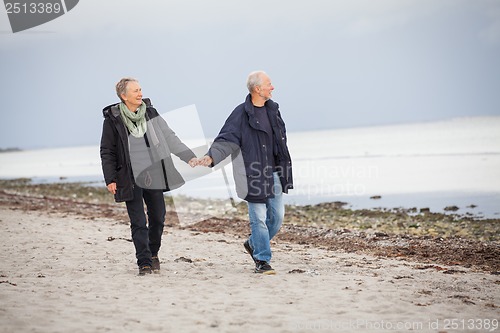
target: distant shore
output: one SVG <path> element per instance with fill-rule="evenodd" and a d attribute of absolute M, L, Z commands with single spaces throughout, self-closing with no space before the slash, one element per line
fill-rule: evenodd
<path fill-rule="evenodd" d="M 19 148 L 0 148 L 0 153 L 15 152 L 23 151 Z"/>

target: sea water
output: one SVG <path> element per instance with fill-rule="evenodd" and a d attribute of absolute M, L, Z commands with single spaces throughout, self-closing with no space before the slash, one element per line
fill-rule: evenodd
<path fill-rule="evenodd" d="M 288 133 L 288 142 L 293 163 L 294 187 L 285 198 L 287 203 L 300 205 L 343 200 L 353 209 L 368 208 L 429 208 L 434 212 L 443 212 L 447 206 L 457 206 L 459 214 L 469 213 L 479 217 L 500 218 L 500 116 L 463 118 L 434 122 L 371 127 Z M 85 146 L 0 153 L 0 178 L 31 178 L 36 182 L 82 181 L 92 183 L 96 186 L 104 186 L 98 146 Z M 174 157 L 176 165 L 187 180 L 186 186 L 172 192 L 173 196 L 182 195 L 200 198 L 236 198 L 230 164 L 209 173 L 205 170 L 192 169 Z M 204 148 L 197 142 L 186 140 L 186 144 L 192 148 L 197 147 L 197 154 L 203 155 Z"/>

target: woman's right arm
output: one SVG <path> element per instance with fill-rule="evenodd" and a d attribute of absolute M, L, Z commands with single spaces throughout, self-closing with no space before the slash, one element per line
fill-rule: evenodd
<path fill-rule="evenodd" d="M 101 164 L 103 172 L 105 182 L 110 192 L 116 193 L 117 163 L 116 140 L 117 134 L 111 121 L 109 118 L 105 118 L 103 123 L 103 127 L 101 139 L 100 148 Z"/>

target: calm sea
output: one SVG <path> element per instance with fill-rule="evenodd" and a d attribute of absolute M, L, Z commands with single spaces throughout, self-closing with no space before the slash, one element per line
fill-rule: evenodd
<path fill-rule="evenodd" d="M 293 161 L 295 189 L 285 196 L 287 203 L 301 205 L 332 201 L 344 201 L 353 209 L 368 208 L 429 208 L 434 212 L 444 212 L 445 207 L 454 206 L 459 208 L 454 214 L 471 214 L 478 217 L 500 218 L 500 117 L 473 117 L 426 123 L 289 133 L 289 146 Z M 30 177 L 36 182 L 85 181 L 103 187 L 98 146 L 88 146 L 0 153 L 0 178 Z M 172 193 L 198 197 L 227 198 L 234 195 L 230 165 L 204 176 L 201 170 L 192 170 L 179 161 L 178 165 L 186 179 L 192 179 L 182 188 Z"/>

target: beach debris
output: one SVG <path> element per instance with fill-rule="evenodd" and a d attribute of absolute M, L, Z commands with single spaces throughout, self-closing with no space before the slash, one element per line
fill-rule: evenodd
<path fill-rule="evenodd" d="M 314 275 L 316 276 L 321 274 L 317 271 L 318 270 L 312 269 L 308 270 L 298 269 L 293 269 L 289 271 L 288 274 L 301 274 Z"/>
<path fill-rule="evenodd" d="M 193 263 L 193 260 L 188 258 L 182 257 L 180 257 L 176 259 L 173 261 L 178 262 L 182 262 Z"/>
<path fill-rule="evenodd" d="M 0 281 L 0 284 L 4 284 L 2 283 L 8 284 L 13 286 L 17 286 L 18 285 L 7 280 L 3 280 L 5 281 Z"/>
<path fill-rule="evenodd" d="M 344 206 L 349 204 L 346 202 L 338 201 L 334 201 L 333 203 L 333 207 L 338 208 L 342 208 Z"/>
<path fill-rule="evenodd" d="M 430 269 L 434 269 L 440 271 L 448 270 L 445 268 L 440 266 L 434 265 L 418 265 L 414 268 L 421 270 Z"/>
<path fill-rule="evenodd" d="M 447 269 L 449 270 L 446 270 L 442 273 L 447 274 L 455 274 L 459 273 L 463 274 L 467 273 L 465 271 L 452 269 Z"/>
<path fill-rule="evenodd" d="M 462 300 L 465 304 L 475 305 L 476 303 L 470 300 L 470 297 L 465 295 L 452 295 L 454 296 L 449 296 L 449 298 L 453 298 Z"/>
<path fill-rule="evenodd" d="M 107 241 L 122 240 L 124 240 L 128 242 L 132 242 L 132 239 L 129 239 L 121 237 L 116 238 L 111 236 L 110 235 L 107 239 Z"/>
<path fill-rule="evenodd" d="M 320 275 L 320 272 L 316 271 L 318 270 L 313 269 L 309 270 L 308 270 L 304 273 L 308 275 L 312 275 L 316 276 Z"/>
<path fill-rule="evenodd" d="M 422 306 L 422 307 L 431 305 L 431 303 L 426 304 L 428 303 L 415 303 L 416 306 Z"/>

